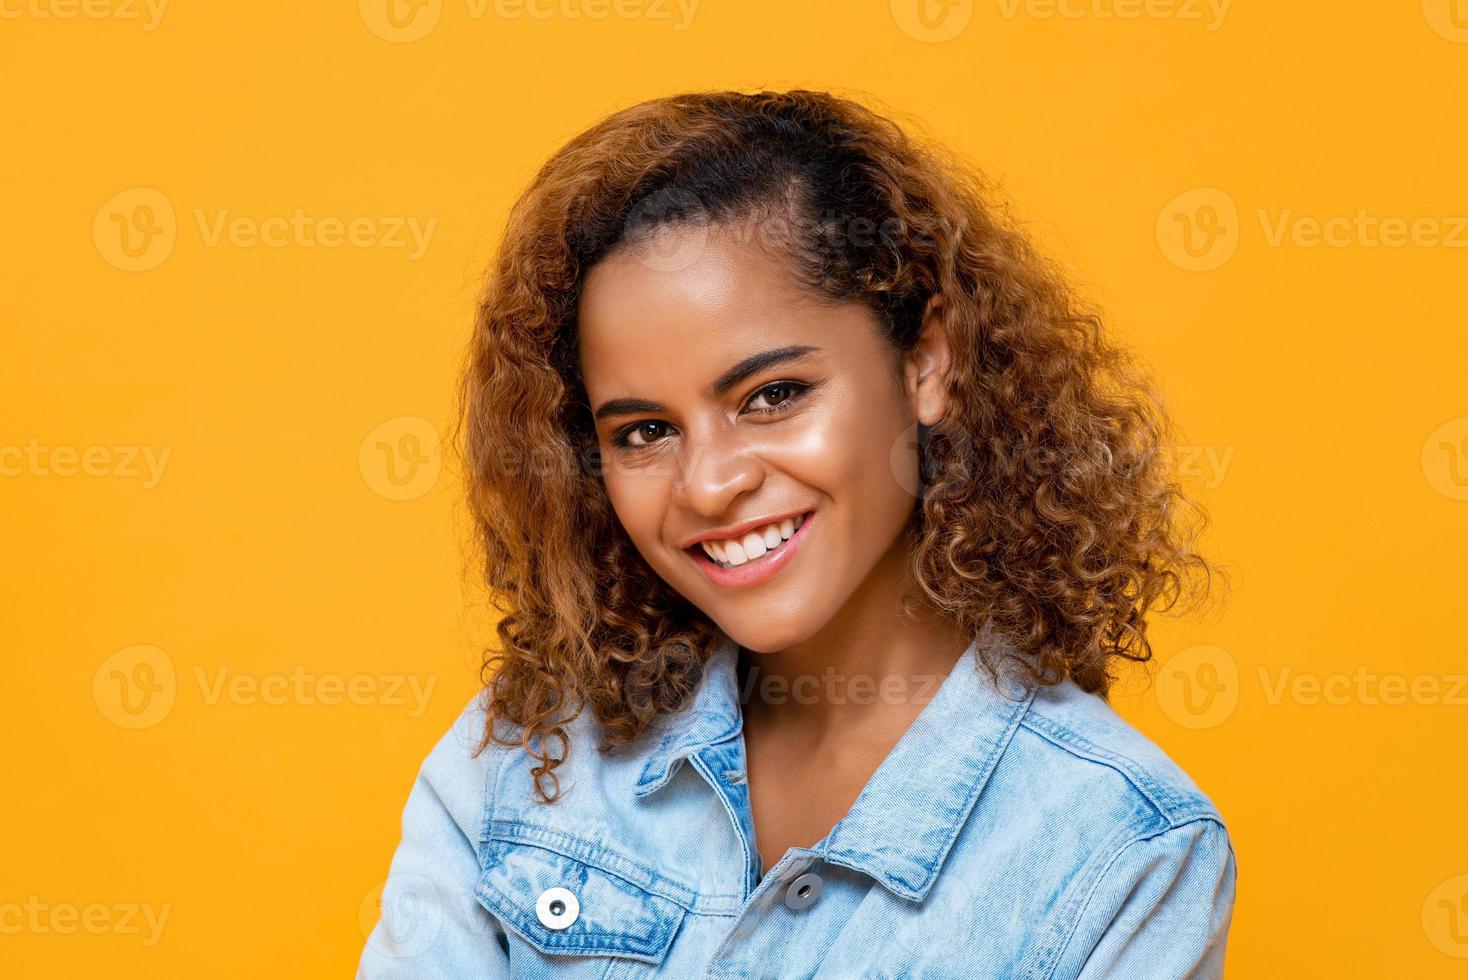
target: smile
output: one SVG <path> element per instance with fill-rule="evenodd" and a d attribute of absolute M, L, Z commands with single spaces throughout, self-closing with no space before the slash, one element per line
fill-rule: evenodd
<path fill-rule="evenodd" d="M 813 512 L 803 514 L 757 528 L 736 537 L 722 540 L 704 540 L 685 550 L 714 583 L 725 588 L 743 588 L 767 581 L 790 561 L 807 532 Z"/>

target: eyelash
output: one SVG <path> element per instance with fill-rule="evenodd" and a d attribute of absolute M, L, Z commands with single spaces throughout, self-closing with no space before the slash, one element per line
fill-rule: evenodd
<path fill-rule="evenodd" d="M 789 388 L 793 391 L 784 399 L 770 408 L 753 409 L 757 414 L 771 416 L 785 412 L 818 385 L 788 380 L 783 380 L 763 385 L 754 392 L 755 397 L 772 389 L 779 388 Z M 654 424 L 655 420 L 644 420 L 626 426 L 614 433 L 610 440 L 613 446 L 620 449 L 637 450 L 653 448 L 660 439 L 653 442 L 640 445 L 632 445 L 627 441 L 633 432 L 645 425 Z M 656 422 L 661 425 L 666 423 Z"/>

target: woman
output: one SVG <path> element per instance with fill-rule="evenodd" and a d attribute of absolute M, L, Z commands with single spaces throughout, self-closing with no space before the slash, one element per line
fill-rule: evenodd
<path fill-rule="evenodd" d="M 378 925 L 362 956 L 363 976 L 1066 977 L 1219 976 L 1234 893 L 1235 856 L 1217 808 L 1172 761 L 1118 716 L 1104 700 L 1118 662 L 1148 659 L 1147 614 L 1205 588 L 1211 567 L 1192 548 L 1198 524 L 1163 465 L 1167 418 L 1145 382 L 990 201 L 979 179 L 864 107 L 821 92 L 682 94 L 625 109 L 573 139 L 546 164 L 515 208 L 482 304 L 462 392 L 462 443 L 487 580 L 503 613 L 483 692 L 428 757 L 410 795 Z"/>

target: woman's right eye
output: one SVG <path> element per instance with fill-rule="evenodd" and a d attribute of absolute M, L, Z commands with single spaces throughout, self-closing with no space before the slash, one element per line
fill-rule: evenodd
<path fill-rule="evenodd" d="M 619 431 L 613 438 L 613 444 L 619 447 L 634 448 L 642 448 L 648 446 L 657 441 L 666 432 L 667 424 L 659 421 L 643 421 Z"/>

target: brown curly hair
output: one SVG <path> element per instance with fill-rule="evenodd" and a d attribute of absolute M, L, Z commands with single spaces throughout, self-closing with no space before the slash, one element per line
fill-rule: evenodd
<path fill-rule="evenodd" d="M 570 749 L 566 726 L 589 704 L 602 733 L 602 752 L 631 743 L 661 714 L 684 707 L 720 634 L 717 626 L 653 573 L 620 525 L 599 477 L 599 452 L 576 356 L 577 305 L 585 274 L 608 251 L 671 222 L 728 223 L 773 214 L 810 230 L 787 250 L 793 274 L 826 296 L 869 303 L 896 352 L 915 345 L 929 298 L 939 295 L 952 358 L 946 417 L 920 434 L 920 491 L 913 515 L 912 573 L 926 600 L 974 637 L 990 630 L 1005 638 L 1004 655 L 1041 684 L 1070 679 L 1105 697 L 1115 660 L 1148 660 L 1147 613 L 1205 593 L 1214 569 L 1192 546 L 1207 520 L 1172 479 L 1167 457 L 1169 422 L 1155 390 L 1127 355 L 1104 338 L 1100 316 L 1083 308 L 1054 264 L 1038 254 L 980 175 L 949 153 L 854 101 L 819 91 L 682 93 L 620 110 L 572 139 L 547 161 L 513 208 L 477 312 L 456 422 L 475 533 L 498 622 L 499 649 L 486 652 L 483 674 L 489 711 L 484 741 L 522 747 L 536 759 L 537 791 L 547 802 L 560 794 L 554 771 Z"/>

